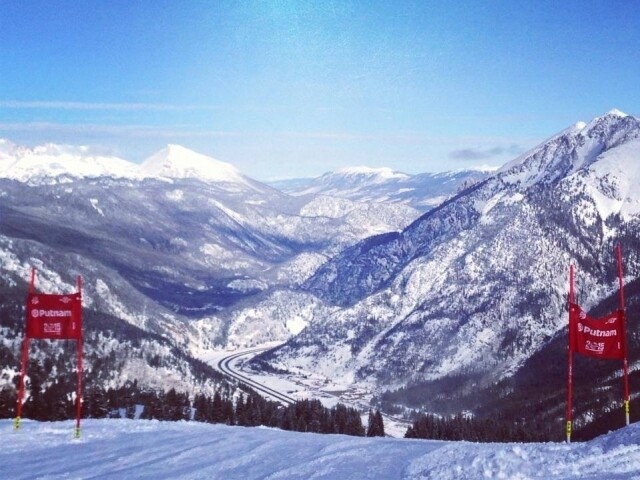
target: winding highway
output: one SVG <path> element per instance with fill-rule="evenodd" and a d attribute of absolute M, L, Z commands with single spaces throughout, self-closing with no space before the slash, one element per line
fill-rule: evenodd
<path fill-rule="evenodd" d="M 224 374 L 279 402 L 285 405 L 291 405 L 295 403 L 296 399 L 256 381 L 233 368 L 233 362 L 237 359 L 246 356 L 254 356 L 259 353 L 274 347 L 260 347 L 233 353 L 218 360 L 216 364 L 217 369 Z M 404 427 L 408 427 L 412 423 L 407 420 L 382 413 L 382 416 L 386 419 Z M 358 402 L 354 404 L 350 402 L 342 400 L 339 395 L 331 395 L 334 396 L 344 403 L 365 412 L 370 406 L 366 404 Z"/>
<path fill-rule="evenodd" d="M 218 361 L 217 366 L 218 370 L 227 375 L 247 385 L 253 389 L 260 392 L 285 404 L 290 405 L 296 403 L 295 399 L 273 389 L 257 382 L 233 369 L 231 362 L 243 356 L 253 355 L 273 347 L 261 347 L 232 354 L 223 358 Z"/>

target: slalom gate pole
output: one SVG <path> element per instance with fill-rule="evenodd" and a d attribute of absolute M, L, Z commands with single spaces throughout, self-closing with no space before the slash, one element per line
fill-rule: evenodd
<path fill-rule="evenodd" d="M 35 293 L 35 281 L 36 269 L 32 267 L 30 283 L 29 288 L 29 293 Z"/>
<path fill-rule="evenodd" d="M 80 332 L 80 337 L 76 340 L 77 344 L 77 371 L 78 373 L 76 399 L 76 424 L 74 438 L 80 438 L 80 424 L 82 405 L 82 357 L 83 347 L 82 328 Z M 81 276 L 77 276 L 77 281 L 78 293 L 82 294 L 82 280 Z"/>
<path fill-rule="evenodd" d="M 573 351 L 572 349 L 571 306 L 574 302 L 574 266 L 570 263 L 569 285 L 569 334 L 568 357 L 568 382 L 567 399 L 566 422 L 566 439 L 567 443 L 571 443 L 572 425 L 572 394 L 573 372 Z"/>
<path fill-rule="evenodd" d="M 16 416 L 14 422 L 14 430 L 19 430 L 20 426 L 22 410 L 22 403 L 24 396 L 24 379 L 26 372 L 26 367 L 28 355 L 29 343 L 29 338 L 25 336 L 22 344 L 21 367 L 19 385 L 18 395 L 16 409 Z"/>
<path fill-rule="evenodd" d="M 25 336 L 22 343 L 21 364 L 20 376 L 16 410 L 16 416 L 14 420 L 14 430 L 19 430 L 20 426 L 22 410 L 22 406 L 24 395 L 24 378 L 26 374 L 26 368 L 28 356 L 29 339 L 25 330 Z M 35 283 L 36 269 L 32 267 L 29 285 L 29 293 L 35 293 Z"/>
<path fill-rule="evenodd" d="M 628 371 L 627 349 L 626 328 L 626 321 L 625 304 L 623 286 L 623 276 L 622 253 L 620 242 L 618 243 L 616 248 L 619 286 L 620 309 L 622 312 L 623 346 L 623 350 L 624 354 L 623 359 L 624 396 L 623 404 L 624 406 L 626 426 L 630 425 L 630 409 L 629 404 L 630 396 L 629 392 Z"/>
<path fill-rule="evenodd" d="M 78 375 L 78 382 L 76 396 L 76 424 L 74 436 L 76 438 L 80 438 L 80 427 L 82 404 L 82 349 L 83 351 L 82 339 L 77 339 L 77 355 L 78 359 L 77 363 Z"/>

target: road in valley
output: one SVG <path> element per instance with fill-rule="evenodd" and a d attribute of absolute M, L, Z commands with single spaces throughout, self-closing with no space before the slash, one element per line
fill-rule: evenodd
<path fill-rule="evenodd" d="M 294 398 L 281 390 L 297 389 L 291 383 L 275 384 L 280 391 L 257 380 L 261 377 L 252 378 L 238 367 L 235 363 L 244 357 L 249 359 L 264 351 L 275 347 L 277 345 L 271 345 L 267 347 L 258 347 L 230 353 L 212 362 L 220 372 L 245 384 L 265 396 L 286 405 L 291 405 L 300 399 L 300 391 L 296 391 L 298 398 Z M 313 389 L 304 389 L 303 398 L 322 398 L 333 397 L 337 401 L 366 412 L 370 407 L 367 403 L 358 401 L 354 402 L 332 393 L 317 391 Z M 412 422 L 383 413 L 381 414 L 385 419 L 385 430 L 388 436 L 402 437 L 407 428 Z"/>
<path fill-rule="evenodd" d="M 242 357 L 247 356 L 253 357 L 259 353 L 274 347 L 261 347 L 232 354 L 224 357 L 217 362 L 217 369 L 226 375 L 231 377 L 247 385 L 253 389 L 287 405 L 295 404 L 296 400 L 288 395 L 284 394 L 256 381 L 234 369 L 232 362 Z"/>

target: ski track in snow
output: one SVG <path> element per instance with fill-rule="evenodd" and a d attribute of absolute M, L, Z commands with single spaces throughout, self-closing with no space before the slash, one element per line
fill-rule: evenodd
<path fill-rule="evenodd" d="M 296 479 L 457 479 L 640 479 L 640 425 L 635 425 L 586 443 L 496 444 L 379 438 L 368 438 L 288 432 L 267 428 L 232 427 L 191 422 L 170 422 L 123 420 L 84 420 L 81 440 L 72 440 L 74 421 L 43 423 L 25 420 L 19 433 L 12 431 L 12 420 L 0 420 L 0 436 L 3 447 L 0 451 L 0 478 L 23 479 L 89 479 L 109 478 L 162 479 L 267 479 L 271 480 Z"/>

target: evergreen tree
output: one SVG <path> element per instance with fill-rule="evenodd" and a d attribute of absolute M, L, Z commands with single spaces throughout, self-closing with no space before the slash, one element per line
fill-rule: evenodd
<path fill-rule="evenodd" d="M 66 393 L 68 387 L 63 383 L 56 382 L 44 391 L 42 395 L 42 405 L 41 420 L 55 421 L 64 420 L 72 417 L 73 413 L 73 405 Z"/>
<path fill-rule="evenodd" d="M 136 410 L 136 404 L 132 403 L 133 404 L 128 405 L 125 410 L 125 417 L 128 419 L 133 419 L 135 418 Z"/>
<path fill-rule="evenodd" d="M 344 433 L 348 435 L 359 436 L 365 436 L 365 430 L 362 424 L 361 418 L 359 412 L 354 409 L 349 409 L 347 415 L 347 421 L 345 431 Z"/>
<path fill-rule="evenodd" d="M 301 432 L 306 432 L 307 430 L 307 424 L 305 420 L 304 416 L 301 416 L 297 418 L 296 431 Z"/>
<path fill-rule="evenodd" d="M 245 410 L 245 406 L 244 397 L 241 393 L 236 403 L 235 412 L 235 417 L 237 425 L 245 426 L 245 418 L 244 414 Z"/>
<path fill-rule="evenodd" d="M 252 403 L 252 407 L 248 415 L 248 419 L 249 425 L 253 426 L 257 426 L 262 424 L 262 417 L 260 405 L 259 401 L 254 400 Z"/>
<path fill-rule="evenodd" d="M 374 426 L 375 419 L 374 421 L 374 415 L 373 411 L 369 408 L 368 417 L 368 423 L 366 436 L 369 437 L 375 436 L 374 433 L 375 424 Z"/>
<path fill-rule="evenodd" d="M 227 420 L 227 416 L 225 413 L 225 406 L 219 391 L 216 391 L 212 402 L 211 413 L 211 421 L 215 423 L 223 423 Z"/>
<path fill-rule="evenodd" d="M 28 391 L 29 396 L 23 406 L 23 416 L 26 417 L 38 420 L 42 420 L 46 413 L 43 407 L 42 395 L 43 373 L 39 364 L 36 360 L 32 359 L 28 361 L 27 374 L 29 376 L 29 380 L 25 382 L 26 387 L 25 394 Z"/>
<path fill-rule="evenodd" d="M 175 388 L 171 388 L 164 398 L 162 419 L 172 421 L 186 420 L 190 419 L 190 407 L 188 397 L 187 395 L 176 392 Z"/>
<path fill-rule="evenodd" d="M 369 437 L 384 436 L 384 425 L 383 418 L 379 410 L 375 410 L 375 414 L 370 408 L 369 412 L 367 432 L 366 436 Z"/>
<path fill-rule="evenodd" d="M 194 416 L 194 420 L 200 422 L 211 422 L 211 416 L 209 410 L 208 399 L 202 394 L 197 394 L 194 399 L 193 406 L 195 411 Z"/>
<path fill-rule="evenodd" d="M 153 392 L 149 392 L 144 395 L 143 401 L 144 405 L 143 411 L 140 416 L 141 419 L 163 419 L 163 411 L 162 407 L 163 399 L 164 395 Z"/>
<path fill-rule="evenodd" d="M 16 389 L 11 385 L 4 385 L 0 390 L 0 418 L 11 418 L 15 416 L 15 411 L 17 399 Z"/>
<path fill-rule="evenodd" d="M 334 408 L 332 412 L 332 420 L 334 433 L 342 434 L 346 433 L 347 417 L 347 409 L 343 404 L 339 403 Z"/>
<path fill-rule="evenodd" d="M 235 423 L 235 417 L 233 404 L 231 400 L 229 399 L 223 401 L 223 410 L 225 419 L 225 423 L 228 425 L 234 425 Z"/>
<path fill-rule="evenodd" d="M 84 415 L 91 418 L 105 418 L 108 416 L 110 409 L 108 398 L 105 391 L 99 387 L 91 387 L 88 391 L 84 393 Z"/>

